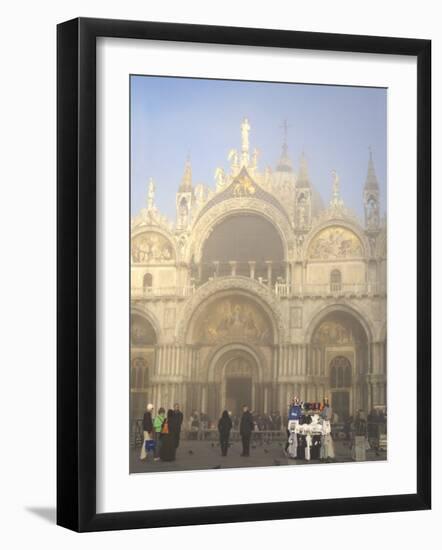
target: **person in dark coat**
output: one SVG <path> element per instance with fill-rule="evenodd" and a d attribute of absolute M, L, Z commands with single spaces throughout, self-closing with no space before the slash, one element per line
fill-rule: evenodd
<path fill-rule="evenodd" d="M 163 461 L 174 461 L 176 456 L 176 428 L 177 424 L 174 411 L 171 409 L 169 409 L 161 431 L 160 459 Z"/>
<path fill-rule="evenodd" d="M 254 428 L 254 424 L 252 415 L 249 410 L 247 406 L 243 406 L 243 413 L 241 417 L 240 426 L 240 433 L 242 441 L 242 448 L 243 448 L 241 456 L 246 457 L 250 455 L 250 441 L 252 432 Z"/>
<path fill-rule="evenodd" d="M 221 417 L 218 422 L 218 427 L 220 444 L 222 456 L 227 456 L 227 454 L 229 443 L 230 432 L 232 428 L 232 421 L 227 410 L 224 410 Z"/>
<path fill-rule="evenodd" d="M 176 425 L 175 432 L 175 443 L 177 449 L 179 446 L 181 429 L 183 421 L 183 413 L 180 411 L 178 402 L 177 404 L 176 402 L 174 406 L 175 424 Z"/>

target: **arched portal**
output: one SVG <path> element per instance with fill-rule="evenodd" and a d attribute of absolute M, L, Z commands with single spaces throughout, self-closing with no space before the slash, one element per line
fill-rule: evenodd
<path fill-rule="evenodd" d="M 132 418 L 142 418 L 147 402 L 152 399 L 149 393 L 149 382 L 155 361 L 155 346 L 157 342 L 157 338 L 154 328 L 149 320 L 141 314 L 136 312 L 132 312 L 131 317 L 131 361 L 130 365 L 131 395 L 131 404 Z"/>
<path fill-rule="evenodd" d="M 319 399 L 328 398 L 339 421 L 344 420 L 359 409 L 369 410 L 370 405 L 367 379 L 369 374 L 369 343 L 366 331 L 357 318 L 350 312 L 338 310 L 329 312 L 318 323 L 311 338 L 310 357 L 308 363 L 309 374 L 313 383 L 313 394 Z"/>
<path fill-rule="evenodd" d="M 263 369 L 262 358 L 253 348 L 240 344 L 230 344 L 220 348 L 212 357 L 209 365 L 207 390 L 203 387 L 202 405 L 212 418 L 218 418 L 222 410 L 228 410 L 234 415 L 239 415 L 245 404 L 252 410 L 262 410 L 264 394 L 262 390 Z"/>
<path fill-rule="evenodd" d="M 271 284 L 284 276 L 284 249 L 279 232 L 272 223 L 261 215 L 249 213 L 242 213 L 229 216 L 216 225 L 203 245 L 201 269 L 201 281 L 204 282 L 213 277 L 237 275 L 260 279 L 267 284 Z"/>

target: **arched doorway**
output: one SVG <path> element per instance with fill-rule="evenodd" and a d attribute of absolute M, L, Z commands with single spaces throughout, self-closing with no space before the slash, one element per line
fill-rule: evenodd
<path fill-rule="evenodd" d="M 331 401 L 332 408 L 335 414 L 337 414 L 339 419 L 347 419 L 350 415 L 350 395 L 352 386 L 353 370 L 352 365 L 348 357 L 337 355 L 331 360 L 329 368 Z"/>
<path fill-rule="evenodd" d="M 252 403 L 254 368 L 254 363 L 250 356 L 243 353 L 233 354 L 232 359 L 227 362 L 224 367 L 224 372 L 223 391 L 226 408 L 234 414 L 239 414 L 243 405 L 253 408 Z"/>
<path fill-rule="evenodd" d="M 137 312 L 132 312 L 131 317 L 131 352 L 130 375 L 131 401 L 131 415 L 132 419 L 142 418 L 147 402 L 153 398 L 149 393 L 150 388 L 149 381 L 155 360 L 155 346 L 157 342 L 156 334 L 153 326 L 145 317 Z"/>
<path fill-rule="evenodd" d="M 209 372 L 208 396 L 207 403 L 210 416 L 217 418 L 222 410 L 227 409 L 234 415 L 239 415 L 245 404 L 252 410 L 261 410 L 263 395 L 261 388 L 261 364 L 256 354 L 243 345 L 231 344 L 222 349 L 213 359 Z"/>
<path fill-rule="evenodd" d="M 211 420 L 218 418 L 221 411 L 227 408 L 236 414 L 244 404 L 261 413 L 268 410 L 272 396 L 271 390 L 272 382 L 271 378 L 272 356 L 275 339 L 274 319 L 266 303 L 250 293 L 242 290 L 232 289 L 214 293 L 200 304 L 191 321 L 187 336 L 188 343 L 198 349 L 201 365 L 195 379 L 198 383 L 191 390 L 191 408 L 208 414 Z"/>
<path fill-rule="evenodd" d="M 369 373 L 369 343 L 367 333 L 361 323 L 352 312 L 340 309 L 329 313 L 322 318 L 314 330 L 311 340 L 308 369 L 312 382 L 310 386 L 310 395 L 319 399 L 327 397 L 331 403 L 333 409 L 341 422 L 352 415 L 359 409 L 368 410 L 370 406 L 369 399 L 367 377 Z"/>

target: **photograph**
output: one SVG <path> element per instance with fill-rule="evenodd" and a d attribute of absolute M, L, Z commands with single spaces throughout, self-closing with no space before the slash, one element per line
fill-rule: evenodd
<path fill-rule="evenodd" d="M 130 346 L 127 363 L 130 392 L 129 468 L 131 474 L 194 470 L 313 465 L 388 460 L 387 399 L 387 88 L 373 87 L 195 78 L 133 74 L 129 76 L 130 94 L 130 280 Z"/>

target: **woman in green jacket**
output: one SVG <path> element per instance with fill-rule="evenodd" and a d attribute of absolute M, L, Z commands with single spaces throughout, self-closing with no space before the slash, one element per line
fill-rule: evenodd
<path fill-rule="evenodd" d="M 166 417 L 165 413 L 165 409 L 162 407 L 158 409 L 158 413 L 153 421 L 154 431 L 154 438 L 156 442 L 155 447 L 154 456 L 154 460 L 157 461 L 160 459 L 160 451 L 161 439 L 160 437 L 163 424 Z"/>

